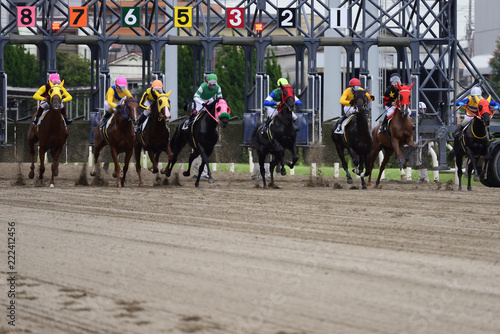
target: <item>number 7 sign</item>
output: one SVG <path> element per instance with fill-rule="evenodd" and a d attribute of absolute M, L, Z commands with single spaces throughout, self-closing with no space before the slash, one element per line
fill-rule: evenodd
<path fill-rule="evenodd" d="M 88 25 L 88 16 L 87 7 L 69 7 L 69 26 L 72 27 L 87 27 Z"/>

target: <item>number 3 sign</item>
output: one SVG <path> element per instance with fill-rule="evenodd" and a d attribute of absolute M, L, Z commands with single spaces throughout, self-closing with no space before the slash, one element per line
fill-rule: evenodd
<path fill-rule="evenodd" d="M 17 21 L 18 27 L 35 27 L 36 23 L 36 17 L 35 19 L 36 11 L 36 7 L 32 6 L 34 7 L 19 6 L 18 8 L 17 6 Z"/>
<path fill-rule="evenodd" d="M 226 27 L 229 28 L 244 28 L 244 8 L 227 8 L 226 11 Z"/>

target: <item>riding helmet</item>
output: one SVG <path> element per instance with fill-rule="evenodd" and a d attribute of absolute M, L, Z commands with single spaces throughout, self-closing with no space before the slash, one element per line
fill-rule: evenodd
<path fill-rule="evenodd" d="M 120 87 L 121 89 L 125 90 L 127 88 L 128 84 L 126 77 L 120 76 L 116 79 L 116 85 Z"/>
<path fill-rule="evenodd" d="M 49 77 L 49 81 L 53 83 L 51 84 L 60 84 L 61 82 L 59 74 L 55 73 L 51 73 Z"/>
<path fill-rule="evenodd" d="M 278 78 L 277 85 L 278 86 L 282 85 L 284 86 L 289 84 L 286 78 L 280 78 L 279 80 Z"/>
<path fill-rule="evenodd" d="M 217 75 L 214 73 L 212 73 L 208 75 L 206 79 L 209 85 L 213 85 L 217 84 L 217 79 L 218 81 Z"/>
<path fill-rule="evenodd" d="M 163 85 L 162 81 L 158 80 L 154 80 L 152 83 L 152 86 L 153 90 L 161 92 L 163 87 Z"/>
<path fill-rule="evenodd" d="M 482 95 L 482 91 L 480 87 L 473 87 L 471 90 L 470 95 L 476 95 L 480 96 Z"/>
<path fill-rule="evenodd" d="M 390 81 L 392 85 L 396 85 L 397 83 L 401 84 L 401 79 L 399 75 L 400 74 L 394 73 L 393 73 L 390 78 Z"/>
<path fill-rule="evenodd" d="M 352 78 L 349 83 L 349 86 L 352 87 L 357 86 L 361 86 L 360 80 L 356 78 Z"/>

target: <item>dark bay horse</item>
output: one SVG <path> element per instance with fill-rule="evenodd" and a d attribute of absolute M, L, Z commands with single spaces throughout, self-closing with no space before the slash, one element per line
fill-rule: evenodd
<path fill-rule="evenodd" d="M 256 148 L 259 162 L 260 171 L 263 181 L 263 188 L 267 188 L 264 166 L 267 154 L 271 154 L 273 158 L 270 164 L 271 181 L 269 186 L 274 186 L 274 170 L 277 165 L 276 172 L 280 171 L 281 175 L 286 175 L 286 170 L 284 166 L 284 153 L 287 148 L 292 154 L 292 161 L 286 164 L 291 168 L 293 168 L 298 159 L 296 145 L 296 133 L 293 122 L 292 114 L 295 107 L 295 97 L 292 86 L 288 85 L 282 86 L 281 84 L 282 94 L 281 102 L 278 108 L 278 115 L 270 122 L 269 129 L 262 125 L 256 128 L 252 136 L 252 146 Z"/>
<path fill-rule="evenodd" d="M 178 125 L 172 137 L 170 145 L 173 154 L 172 158 L 165 169 L 166 176 L 169 177 L 179 154 L 187 142 L 193 150 L 189 157 L 189 162 L 188 169 L 182 173 L 185 177 L 190 176 L 191 165 L 194 159 L 201 155 L 202 161 L 200 165 L 197 178 L 194 185 L 199 188 L 199 181 L 206 164 L 208 171 L 209 182 L 213 184 L 213 180 L 209 164 L 209 159 L 219 138 L 218 129 L 218 124 L 223 128 L 228 124 L 230 116 L 230 109 L 224 99 L 220 98 L 209 104 L 206 103 L 193 122 L 190 127 L 185 128 L 184 123 L 190 121 L 187 119 Z"/>
<path fill-rule="evenodd" d="M 464 154 L 467 158 L 468 185 L 466 189 L 471 190 L 471 177 L 473 170 L 475 176 L 480 176 L 477 174 L 484 174 L 485 169 L 478 171 L 477 164 L 477 160 L 483 156 L 485 160 L 483 166 L 486 166 L 489 143 L 488 127 L 490 123 L 491 113 L 489 106 L 491 98 L 481 100 L 476 96 L 478 107 L 478 115 L 473 118 L 464 128 L 460 136 L 455 138 L 453 151 L 449 155 L 455 155 L 459 185 L 458 190 L 462 190 L 462 164 Z"/>
<path fill-rule="evenodd" d="M 344 149 L 348 149 L 349 153 L 353 160 L 355 166 L 354 173 L 361 176 L 362 188 L 365 189 L 367 188 L 364 178 L 364 176 L 369 174 L 369 156 L 372 146 L 373 141 L 367 114 L 367 109 L 368 99 L 364 90 L 357 90 L 354 94 L 354 99 L 350 102 L 355 109 L 355 113 L 351 120 L 347 123 L 343 134 L 337 134 L 333 131 L 337 128 L 337 124 L 333 124 L 331 137 L 336 147 L 337 152 L 342 164 L 342 166 L 346 173 L 348 184 L 353 184 L 352 178 L 348 170 L 348 165 L 345 158 Z M 366 167 L 366 173 L 363 171 Z"/>
<path fill-rule="evenodd" d="M 390 157 L 395 152 L 400 165 L 401 179 L 406 179 L 406 175 L 404 171 L 403 156 L 400 147 L 406 144 L 411 148 L 413 147 L 413 126 L 409 110 L 411 92 L 414 82 L 410 86 L 404 85 L 401 86 L 398 82 L 399 96 L 397 102 L 397 107 L 391 119 L 386 132 L 379 132 L 381 124 L 379 124 L 372 130 L 373 144 L 370 156 L 370 162 L 368 182 L 369 187 L 371 183 L 371 175 L 374 165 L 376 159 L 380 150 L 384 149 L 384 158 L 381 164 L 379 174 L 376 183 L 377 187 L 380 182 L 381 176 Z"/>
<path fill-rule="evenodd" d="M 167 153 L 169 160 L 171 160 L 173 156 L 169 145 L 169 139 L 170 133 L 167 124 L 170 120 L 170 103 L 169 96 L 171 92 L 170 90 L 167 94 L 160 94 L 156 91 L 156 101 L 151 104 L 151 113 L 143 124 L 143 129 L 139 129 L 136 135 L 135 155 L 136 163 L 136 169 L 139 179 L 139 185 L 142 186 L 141 169 L 141 150 L 143 149 L 147 152 L 152 163 L 152 167 L 148 169 L 153 173 L 159 174 L 158 165 L 160 154 L 163 152 Z M 161 176 L 157 175 L 157 180 L 159 180 Z"/>
<path fill-rule="evenodd" d="M 39 159 L 40 163 L 39 170 L 39 179 L 43 179 L 43 175 L 45 171 L 45 153 L 49 151 L 52 158 L 50 187 L 54 187 L 54 179 L 58 174 L 58 160 L 68 136 L 68 131 L 61 112 L 62 104 L 62 95 L 63 93 L 61 88 L 64 82 L 59 85 L 54 85 L 50 83 L 51 88 L 49 91 L 49 102 L 50 107 L 48 111 L 43 113 L 38 125 L 31 123 L 28 132 L 28 142 L 31 159 L 31 165 L 29 175 L 30 180 L 34 178 L 34 167 L 35 143 L 39 141 Z"/>
<path fill-rule="evenodd" d="M 91 176 L 95 176 L 99 156 L 102 149 L 109 144 L 115 167 L 113 175 L 117 180 L 117 187 L 124 186 L 129 163 L 133 153 L 135 145 L 135 139 L 134 124 L 137 117 L 138 105 L 137 101 L 127 96 L 117 108 L 117 110 L 110 119 L 106 127 L 102 130 L 96 131 L 94 138 L 94 166 L 90 174 Z M 118 156 L 121 153 L 125 153 L 125 157 L 123 170 L 123 174 L 120 178 L 120 166 Z"/>

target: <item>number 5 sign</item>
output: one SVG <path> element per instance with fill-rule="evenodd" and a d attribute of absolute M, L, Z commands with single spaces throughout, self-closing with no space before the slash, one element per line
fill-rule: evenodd
<path fill-rule="evenodd" d="M 35 27 L 36 23 L 36 7 L 32 6 L 34 7 L 19 6 L 18 8 L 17 6 L 17 21 L 18 27 Z"/>
<path fill-rule="evenodd" d="M 244 8 L 227 8 L 226 11 L 226 27 L 229 28 L 244 28 Z"/>
<path fill-rule="evenodd" d="M 122 7 L 121 15 L 122 21 L 122 27 L 140 27 L 140 8 L 138 7 Z"/>
<path fill-rule="evenodd" d="M 192 27 L 192 7 L 174 7 L 175 14 L 174 15 L 174 26 L 177 27 Z"/>

